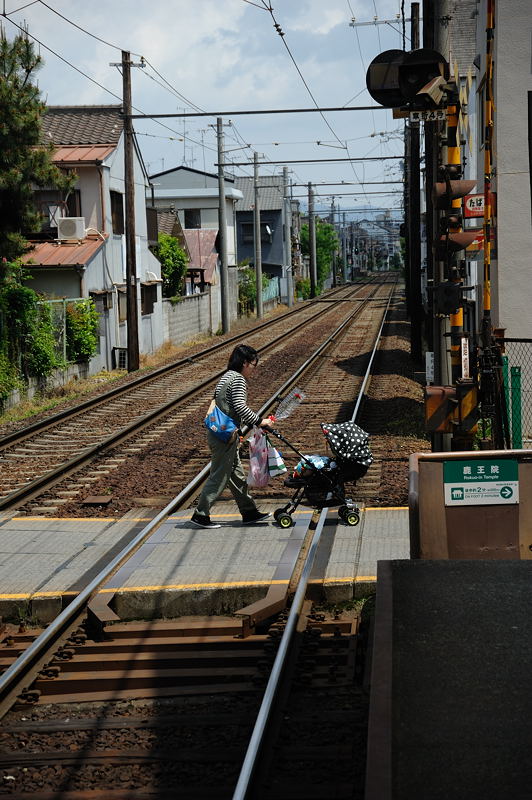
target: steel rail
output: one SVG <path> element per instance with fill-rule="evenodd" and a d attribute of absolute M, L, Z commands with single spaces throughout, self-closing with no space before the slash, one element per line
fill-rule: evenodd
<path fill-rule="evenodd" d="M 393 290 L 390 294 L 384 314 L 383 319 L 376 338 L 376 342 L 373 348 L 371 355 L 359 393 L 351 419 L 352 422 L 354 422 L 359 411 L 364 395 L 365 388 L 369 382 L 371 375 L 371 370 L 375 356 L 377 352 L 384 327 L 387 321 L 388 314 L 398 280 L 396 279 Z"/>
<path fill-rule="evenodd" d="M 283 633 L 257 718 L 233 796 L 233 800 L 243 800 L 247 797 L 253 774 L 274 703 L 281 681 L 282 675 L 289 650 L 293 642 L 294 635 L 299 618 L 315 557 L 320 541 L 324 524 L 329 510 L 324 507 L 319 517 L 295 594 L 284 632 Z"/>
<path fill-rule="evenodd" d="M 210 384 L 219 379 L 225 370 L 224 368 L 187 391 L 167 402 L 153 409 L 131 423 L 120 428 L 112 434 L 93 445 L 89 445 L 72 458 L 21 487 L 0 498 L 0 510 L 14 508 L 19 504 L 34 498 L 45 489 L 50 488 L 56 483 L 68 475 L 73 473 L 100 453 L 133 435 L 147 426 L 154 423 L 157 419 L 167 414 L 173 409 L 206 389 Z M 290 331 L 292 333 L 315 321 L 318 317 L 327 313 L 331 308 L 325 307 L 315 316 L 299 323 Z M 266 345 L 258 349 L 259 354 L 267 351 L 286 338 L 286 332 L 282 332 Z M 360 298 L 361 309 L 369 298 Z"/>
<path fill-rule="evenodd" d="M 242 334 L 237 334 L 233 336 L 201 350 L 194 354 L 158 368 L 146 374 L 137 377 L 126 384 L 109 390 L 95 398 L 90 398 L 81 402 L 74 407 L 58 412 L 23 428 L 0 437 L 0 451 L 16 442 L 20 442 L 37 432 L 45 430 L 90 408 L 95 408 L 114 398 L 126 393 L 173 370 L 210 355 L 230 344 L 242 339 Z M 298 306 L 291 310 L 255 326 L 249 335 L 253 335 L 254 333 L 303 311 L 310 306 L 322 302 L 324 298 L 319 297 L 311 300 L 304 305 Z M 347 287 L 343 286 L 331 291 L 331 293 L 339 293 Z M 374 280 L 353 286 L 355 287 L 371 285 Z M 332 297 L 331 302 L 339 299 Z"/>
<path fill-rule="evenodd" d="M 208 474 L 210 469 L 210 462 L 202 469 L 188 485 L 159 512 L 76 596 L 69 604 L 32 643 L 0 677 L 0 718 L 7 712 L 22 689 L 21 683 L 25 680 L 33 680 L 34 674 L 47 663 L 50 657 L 49 649 L 79 624 L 79 617 L 94 595 L 119 567 L 120 568 L 149 537 L 156 528 L 181 505 L 188 500 Z M 341 324 L 315 352 L 263 405 L 260 410 L 261 416 L 277 401 L 279 394 L 298 378 L 322 352 L 350 321 L 357 317 L 363 309 L 363 305 L 359 305 Z"/>
<path fill-rule="evenodd" d="M 232 800 L 250 800 L 249 792 L 252 787 L 252 781 L 260 755 L 266 731 L 269 725 L 284 669 L 299 619 L 310 575 L 328 511 L 325 507 L 321 513 L 294 598 L 288 620 L 279 647 L 247 750 Z M 365 388 L 370 378 L 374 359 L 379 347 L 382 334 L 387 318 L 397 282 L 396 281 L 388 299 L 379 330 L 372 351 L 351 419 L 354 423 L 359 411 Z"/>

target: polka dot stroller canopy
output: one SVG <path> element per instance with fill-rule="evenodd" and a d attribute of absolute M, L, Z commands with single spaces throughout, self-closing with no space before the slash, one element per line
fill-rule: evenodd
<path fill-rule="evenodd" d="M 374 460 L 369 447 L 369 435 L 354 422 L 344 422 L 346 423 L 332 424 L 321 423 L 321 427 L 333 454 L 340 460 L 358 464 L 368 468 Z"/>

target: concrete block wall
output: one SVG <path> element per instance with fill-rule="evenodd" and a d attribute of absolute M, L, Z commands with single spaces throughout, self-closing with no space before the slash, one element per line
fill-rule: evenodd
<path fill-rule="evenodd" d="M 201 334 L 214 334 L 221 328 L 221 310 L 220 285 L 216 284 L 209 287 L 206 292 L 183 297 L 175 306 L 167 299 L 163 299 L 163 327 L 165 340 L 177 345 L 182 344 Z M 230 267 L 228 275 L 229 317 L 231 323 L 235 322 L 238 316 L 238 270 Z"/>
<path fill-rule="evenodd" d="M 100 370 L 91 368 L 91 363 L 87 362 L 69 364 L 64 370 L 58 370 L 51 374 L 46 380 L 46 388 L 50 389 L 59 388 L 65 385 L 71 380 L 75 381 L 85 379 L 94 374 Z M 6 411 L 14 407 L 24 400 L 30 400 L 43 389 L 43 384 L 36 379 L 30 379 L 27 387 L 22 390 L 14 390 L 5 400 L 2 407 Z"/>
<path fill-rule="evenodd" d="M 211 310 L 211 296 L 208 291 L 203 293 L 184 297 L 176 304 L 172 304 L 169 299 L 163 299 L 163 325 L 164 339 L 174 344 L 182 344 L 192 339 L 199 334 L 211 334 L 218 328 L 213 326 L 217 321 L 217 313 L 214 320 Z"/>

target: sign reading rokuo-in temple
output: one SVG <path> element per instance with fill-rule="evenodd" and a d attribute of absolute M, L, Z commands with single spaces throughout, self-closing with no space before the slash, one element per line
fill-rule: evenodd
<path fill-rule="evenodd" d="M 443 463 L 445 506 L 488 505 L 513 504 L 519 503 L 518 461 L 514 459 L 481 459 L 477 460 L 451 460 Z"/>

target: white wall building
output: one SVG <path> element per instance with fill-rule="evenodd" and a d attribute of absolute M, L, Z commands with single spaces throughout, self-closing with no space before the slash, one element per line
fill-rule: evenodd
<path fill-rule="evenodd" d="M 44 140 L 53 142 L 55 149 L 53 160 L 62 169 L 74 171 L 79 176 L 74 191 L 64 203 L 56 190 L 38 190 L 35 194 L 37 204 L 45 219 L 44 228 L 33 237 L 34 248 L 25 259 L 32 276 L 31 287 L 50 298 L 93 298 L 100 316 L 100 352 L 91 360 L 90 372 L 94 373 L 104 368 L 110 369 L 115 365 L 116 348 L 125 348 L 127 343 L 124 172 L 124 150 L 121 106 L 73 106 L 69 107 L 49 107 L 43 121 Z M 149 250 L 145 200 L 146 172 L 139 154 L 134 155 L 136 263 L 140 354 L 149 354 L 163 345 L 160 263 Z M 75 236 L 65 235 L 64 217 L 75 219 Z"/>

